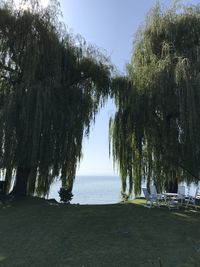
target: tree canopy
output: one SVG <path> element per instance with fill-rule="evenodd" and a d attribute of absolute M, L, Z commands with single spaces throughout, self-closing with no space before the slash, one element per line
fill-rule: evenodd
<path fill-rule="evenodd" d="M 114 161 L 118 165 L 122 179 L 122 192 L 126 192 L 126 183 L 128 178 L 130 187 L 128 194 L 131 194 L 133 182 L 135 194 L 140 194 L 141 181 L 147 181 L 147 187 L 151 181 L 156 184 L 159 190 L 166 188 L 174 191 L 178 182 L 185 181 L 189 182 L 194 181 L 198 182 L 200 170 L 200 10 L 199 6 L 185 6 L 175 5 L 163 10 L 158 3 L 147 15 L 145 25 L 139 28 L 134 40 L 131 63 L 127 65 L 127 77 L 115 77 L 112 83 L 112 92 L 116 99 L 117 111 L 115 116 L 110 123 L 110 143 Z"/>
<path fill-rule="evenodd" d="M 115 99 L 117 110 L 115 117 L 110 120 L 110 150 L 119 169 L 122 180 L 122 193 L 129 196 L 134 188 L 134 193 L 139 195 L 142 181 L 146 181 L 148 186 L 153 180 L 159 191 L 165 188 L 175 191 L 178 181 L 198 181 L 200 170 L 200 35 L 200 8 L 196 6 L 185 6 L 175 5 L 163 10 L 158 3 L 147 15 L 145 25 L 139 28 L 134 40 L 131 62 L 127 66 L 127 76 L 111 78 L 111 67 L 105 56 L 94 47 L 68 33 L 58 18 L 59 14 L 58 4 L 55 0 L 45 9 L 40 7 L 37 0 L 25 1 L 26 9 L 14 9 L 11 0 L 4 4 L 0 0 L 0 165 L 1 173 L 7 184 L 7 192 L 14 186 L 13 193 L 17 195 L 46 195 L 52 182 L 59 176 L 62 181 L 62 187 L 71 193 L 77 165 L 81 157 L 82 143 L 83 136 L 89 133 L 90 125 L 98 110 L 110 93 Z M 129 188 L 127 193 L 127 182 L 129 182 Z"/>
<path fill-rule="evenodd" d="M 105 57 L 96 48 L 86 44 L 84 40 L 79 38 L 79 40 L 67 32 L 56 17 L 58 11 L 55 0 L 48 8 L 44 9 L 39 6 L 37 1 L 31 1 L 29 8 L 17 10 L 12 5 L 0 3 L 0 126 L 0 164 L 1 172 L 7 183 L 7 192 L 14 185 L 13 192 L 17 195 L 31 195 L 36 194 L 41 196 L 46 195 L 53 180 L 60 174 L 63 187 L 72 189 L 77 164 L 81 157 L 82 140 L 84 135 L 89 133 L 90 125 L 99 107 L 104 101 L 109 93 L 110 77 L 110 66 Z"/>

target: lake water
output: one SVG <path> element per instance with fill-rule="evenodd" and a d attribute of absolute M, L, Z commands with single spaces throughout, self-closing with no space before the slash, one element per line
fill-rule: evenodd
<path fill-rule="evenodd" d="M 74 203 L 85 204 L 111 204 L 120 202 L 120 198 L 121 184 L 120 177 L 116 176 L 77 176 L 74 183 L 73 190 L 73 196 L 74 194 L 72 201 L 69 203 L 76 204 Z M 58 202 L 59 200 L 59 196 L 58 192 L 60 188 L 60 183 L 58 180 L 57 182 L 53 184 L 50 191 L 49 198 L 55 198 Z"/>
<path fill-rule="evenodd" d="M 77 176 L 74 183 L 73 192 L 73 200 L 69 203 L 75 204 L 79 203 L 80 204 L 110 204 L 119 203 L 121 200 L 121 181 L 119 176 Z M 56 181 L 51 187 L 50 193 L 48 199 L 53 198 L 58 201 L 60 200 L 58 192 L 61 185 L 60 181 Z M 180 184 L 186 186 L 186 194 L 195 195 L 196 185 L 192 183 L 188 188 L 184 183 Z M 144 183 L 141 187 L 147 187 Z"/>

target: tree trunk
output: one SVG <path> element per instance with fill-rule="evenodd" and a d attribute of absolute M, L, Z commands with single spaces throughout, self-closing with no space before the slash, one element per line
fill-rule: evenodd
<path fill-rule="evenodd" d="M 27 187 L 28 179 L 30 172 L 30 168 L 26 168 L 18 167 L 17 169 L 15 185 L 14 186 L 12 194 L 17 197 L 19 197 L 23 196 L 23 197 L 27 196 Z"/>
<path fill-rule="evenodd" d="M 178 187 L 178 183 L 177 178 L 176 180 L 170 181 L 167 183 L 165 187 L 167 193 L 168 192 L 173 193 L 177 193 Z"/>

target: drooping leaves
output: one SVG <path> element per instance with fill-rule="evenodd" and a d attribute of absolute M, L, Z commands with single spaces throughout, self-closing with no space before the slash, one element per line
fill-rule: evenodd
<path fill-rule="evenodd" d="M 200 170 L 200 95 L 199 79 L 200 75 L 200 59 L 199 55 L 200 43 L 200 7 L 173 6 L 166 10 L 161 9 L 159 4 L 147 15 L 145 27 L 140 28 L 135 40 L 131 62 L 127 67 L 128 77 L 122 79 L 127 81 L 123 83 L 118 77 L 112 87 L 118 109 L 110 128 L 112 149 L 114 161 L 118 164 L 122 178 L 122 190 L 126 192 L 126 181 L 128 177 L 134 184 L 134 190 L 136 194 L 140 193 L 141 181 L 155 182 L 159 190 L 168 188 L 172 181 L 176 183 L 182 181 L 198 181 Z"/>
<path fill-rule="evenodd" d="M 83 42 L 79 42 L 65 31 L 52 15 L 57 13 L 50 8 L 42 9 L 36 4 L 36 9 L 15 10 L 8 6 L 1 4 L 0 13 L 0 132 L 0 166 L 5 176 L 9 190 L 18 168 L 30 170 L 27 182 L 27 194 L 46 195 L 54 179 L 60 174 L 63 187 L 72 189 L 77 164 L 81 157 L 82 141 L 84 134 L 88 134 L 91 122 L 98 110 L 99 104 L 103 104 L 109 92 L 110 74 L 110 67 L 104 56 L 99 53 L 97 49 L 87 45 Z"/>

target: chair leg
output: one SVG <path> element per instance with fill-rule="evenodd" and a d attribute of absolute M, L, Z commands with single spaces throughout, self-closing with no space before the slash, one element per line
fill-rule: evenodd
<path fill-rule="evenodd" d="M 144 206 L 148 208 L 151 208 L 151 200 L 149 204 L 148 205 L 149 200 L 146 200 L 146 204 Z"/>

